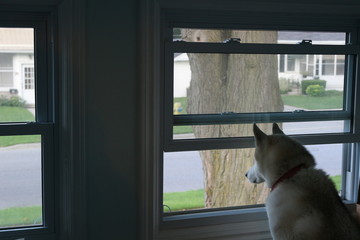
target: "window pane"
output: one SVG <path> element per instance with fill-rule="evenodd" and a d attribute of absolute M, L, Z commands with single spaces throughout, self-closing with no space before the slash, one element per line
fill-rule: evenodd
<path fill-rule="evenodd" d="M 295 67 L 297 56 L 295 55 L 288 55 L 287 58 L 287 71 L 295 71 Z M 299 58 L 298 60 L 299 64 L 300 65 L 302 61 L 301 60 L 303 59 Z"/>
<path fill-rule="evenodd" d="M 253 124 L 225 124 L 221 125 L 208 125 L 186 126 L 173 126 L 173 139 L 176 140 L 182 139 L 219 138 L 236 137 L 240 137 L 253 136 L 252 128 Z M 299 134 L 311 134 L 334 133 L 340 133 L 349 132 L 349 121 L 313 121 L 311 122 L 290 122 L 282 123 L 282 127 L 284 131 L 288 134 L 294 135 Z"/>
<path fill-rule="evenodd" d="M 345 56 L 339 55 L 338 55 L 336 59 L 336 75 L 344 75 L 345 65 Z"/>
<path fill-rule="evenodd" d="M 22 135 L 20 136 L 1 136 L 0 139 L 0 200 L 0 228 L 9 228 L 25 226 L 37 226 L 43 224 L 43 216 L 42 209 L 43 205 L 42 198 L 42 173 L 41 150 L 41 135 Z"/>
<path fill-rule="evenodd" d="M 322 74 L 325 75 L 334 75 L 335 73 L 335 64 L 334 66 L 335 61 L 333 60 L 335 60 L 333 55 L 323 55 L 322 58 Z"/>
<path fill-rule="evenodd" d="M 164 180 L 163 184 L 164 188 L 164 212 L 175 212 L 198 209 L 208 209 L 221 207 L 242 206 L 246 206 L 264 203 L 268 193 L 269 189 L 262 184 L 257 185 L 249 183 L 244 174 L 253 163 L 253 159 L 254 149 L 226 149 L 222 150 L 197 151 L 164 153 Z M 314 157 L 317 164 L 317 168 L 321 168 L 328 174 L 335 183 L 338 191 L 341 191 L 342 172 L 343 144 L 329 144 L 327 145 L 310 145 L 306 147 Z"/>
<path fill-rule="evenodd" d="M 321 56 L 313 55 L 287 55 L 287 68 L 281 67 L 284 63 L 284 55 L 266 54 L 211 54 L 179 53 L 174 55 L 174 74 L 173 78 L 174 86 L 174 114 L 217 114 L 227 112 L 241 113 L 254 112 L 291 112 L 295 109 L 301 109 L 305 111 L 334 110 L 343 110 L 344 73 L 335 75 L 334 64 L 334 55 L 322 56 L 322 74 L 318 75 L 314 71 L 314 59 L 319 60 Z M 338 60 L 345 59 L 345 55 L 336 55 Z M 332 75 L 328 75 L 331 71 Z"/>
<path fill-rule="evenodd" d="M 34 59 L 34 30 L 31 28 L 0 28 L 0 122 L 21 122 L 34 121 L 35 104 L 35 82 Z"/>
<path fill-rule="evenodd" d="M 291 44 L 297 44 L 305 40 L 312 40 L 312 44 L 339 45 L 345 45 L 346 41 L 346 33 L 342 32 L 336 32 L 294 31 L 278 31 L 256 30 L 242 30 L 220 29 L 197 29 L 175 28 L 173 30 L 173 41 L 183 40 L 190 42 L 223 42 L 231 38 L 237 38 L 241 39 L 241 43 L 268 43 Z M 259 35 L 267 34 L 272 37 L 263 38 L 259 38 Z"/>

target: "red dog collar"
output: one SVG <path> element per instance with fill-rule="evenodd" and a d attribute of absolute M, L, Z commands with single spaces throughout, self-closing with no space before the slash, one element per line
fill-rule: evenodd
<path fill-rule="evenodd" d="M 291 169 L 280 177 L 272 186 L 271 189 L 270 193 L 271 192 L 275 189 L 277 185 L 287 179 L 289 179 L 298 173 L 301 169 L 305 167 L 304 164 L 301 164 Z"/>

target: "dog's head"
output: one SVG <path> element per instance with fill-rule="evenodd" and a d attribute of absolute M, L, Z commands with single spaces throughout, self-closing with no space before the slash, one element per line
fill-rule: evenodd
<path fill-rule="evenodd" d="M 246 177 L 253 183 L 261 183 L 265 181 L 268 187 L 269 187 L 282 175 L 289 170 L 301 164 L 302 164 L 306 167 L 311 167 L 315 166 L 315 162 L 312 156 L 301 144 L 286 136 L 275 122 L 273 125 L 273 135 L 267 135 L 259 129 L 255 123 L 253 127 L 256 145 L 255 154 L 255 163 L 246 174 Z"/>

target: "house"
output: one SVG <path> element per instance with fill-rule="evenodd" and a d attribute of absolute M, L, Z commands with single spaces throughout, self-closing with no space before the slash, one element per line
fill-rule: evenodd
<path fill-rule="evenodd" d="M 302 80 L 317 79 L 326 80 L 326 90 L 336 90 L 341 91 L 343 90 L 344 78 L 345 56 L 341 55 L 288 55 L 278 54 L 278 75 L 279 79 L 285 80 L 291 84 L 299 86 Z M 312 44 L 329 45 L 344 45 L 346 37 L 344 33 L 324 32 L 309 32 L 287 31 L 278 31 L 278 44 L 298 44 L 304 40 L 311 40 Z M 174 55 L 174 97 L 186 97 L 186 90 L 189 86 L 191 78 L 191 72 L 188 57 L 186 53 Z M 173 37 L 180 37 L 177 35 Z"/>
<path fill-rule="evenodd" d="M 0 96 L 6 96 L 13 95 L 21 97 L 25 101 L 27 105 L 32 106 L 35 104 L 34 75 L 34 38 L 33 29 L 27 28 L 0 28 Z"/>
<path fill-rule="evenodd" d="M 279 78 L 282 78 L 297 84 L 300 84 L 302 80 L 313 79 L 317 79 L 326 80 L 326 90 L 335 90 L 342 91 L 343 89 L 344 78 L 345 56 L 341 55 L 297 55 L 279 55 L 278 60 L 278 66 Z M 284 44 L 298 44 L 304 40 L 311 40 L 312 44 L 327 45 L 344 45 L 345 43 L 346 37 L 344 33 L 318 32 L 298 32 L 282 31 L 278 33 L 278 42 Z"/>

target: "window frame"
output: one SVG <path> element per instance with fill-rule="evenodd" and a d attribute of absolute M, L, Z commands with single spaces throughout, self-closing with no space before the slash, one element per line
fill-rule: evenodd
<path fill-rule="evenodd" d="M 55 16 L 53 9 L 47 8 L 37 11 L 29 10 L 32 8 L 25 8 L 21 11 L 10 8 L 4 7 L 0 12 L 0 26 L 11 28 L 34 28 L 34 53 L 35 95 L 35 122 L 10 122 L 0 123 L 0 136 L 15 135 L 41 135 L 41 153 L 42 175 L 42 197 L 43 225 L 39 226 L 29 226 L 0 229 L 0 238 L 7 239 L 21 238 L 25 236 L 26 239 L 57 239 L 55 223 L 57 222 L 57 202 L 55 198 L 57 191 L 57 174 L 55 169 L 55 165 L 57 158 L 55 153 L 56 149 L 58 132 L 57 121 L 57 104 L 56 97 L 57 86 L 55 82 L 55 62 L 54 57 L 56 33 Z"/>
<path fill-rule="evenodd" d="M 144 136 L 142 154 L 141 182 L 142 196 L 143 201 L 140 208 L 144 211 L 142 217 L 142 239 L 203 239 L 208 238 L 231 239 L 270 239 L 266 213 L 264 208 L 243 210 L 235 209 L 222 209 L 213 212 L 197 213 L 182 215 L 174 215 L 163 218 L 162 207 L 162 151 L 175 151 L 234 148 L 238 148 L 239 144 L 236 138 L 215 140 L 211 139 L 192 140 L 173 140 L 169 134 L 169 126 L 172 126 L 172 119 L 169 114 L 170 108 L 172 116 L 172 108 L 171 103 L 165 103 L 164 99 L 170 99 L 166 90 L 172 88 L 164 87 L 167 76 L 159 67 L 165 64 L 170 67 L 166 57 L 166 42 L 171 41 L 171 32 L 166 32 L 169 27 L 200 28 L 220 28 L 220 22 L 229 28 L 238 29 L 240 25 L 254 29 L 266 21 L 265 26 L 270 26 L 270 22 L 280 30 L 289 30 L 287 26 L 292 26 L 294 30 L 319 30 L 318 27 L 325 31 L 341 31 L 352 32 L 357 31 L 355 19 L 346 19 L 340 23 L 339 19 L 334 17 L 328 18 L 326 14 L 316 18 L 300 16 L 283 15 L 279 17 L 274 17 L 276 11 L 263 16 L 261 12 L 256 10 L 246 12 L 238 11 L 232 11 L 230 6 L 222 8 L 218 11 L 213 8 L 215 4 L 205 10 L 196 4 L 185 7 L 181 4 L 167 3 L 160 1 L 145 1 L 144 14 L 142 25 L 152 29 L 143 32 L 144 39 L 140 48 L 146 52 L 142 55 L 143 70 L 141 75 L 145 84 L 142 89 L 143 97 L 143 117 Z M 353 116 L 352 132 L 339 134 L 327 134 L 325 142 L 322 137 L 314 135 L 300 135 L 294 136 L 299 142 L 310 144 L 355 142 L 359 137 L 359 116 L 360 104 L 354 106 L 346 105 L 346 109 L 352 109 Z M 359 84 L 343 86 L 352 94 L 351 98 L 355 98 L 360 92 Z M 254 146 L 253 138 L 244 138 L 241 147 Z M 352 44 L 358 45 L 357 36 L 352 35 Z M 353 181 L 357 181 L 358 172 L 352 172 Z M 353 68 L 359 69 L 359 62 L 355 62 Z M 353 143 L 354 148 L 360 149 L 357 143 Z M 270 15 L 272 21 L 267 21 Z M 354 76 L 346 76 L 350 79 Z M 352 152 L 348 154 L 357 155 Z M 356 160 L 350 163 L 355 164 Z M 357 81 L 360 76 L 356 76 Z"/>

